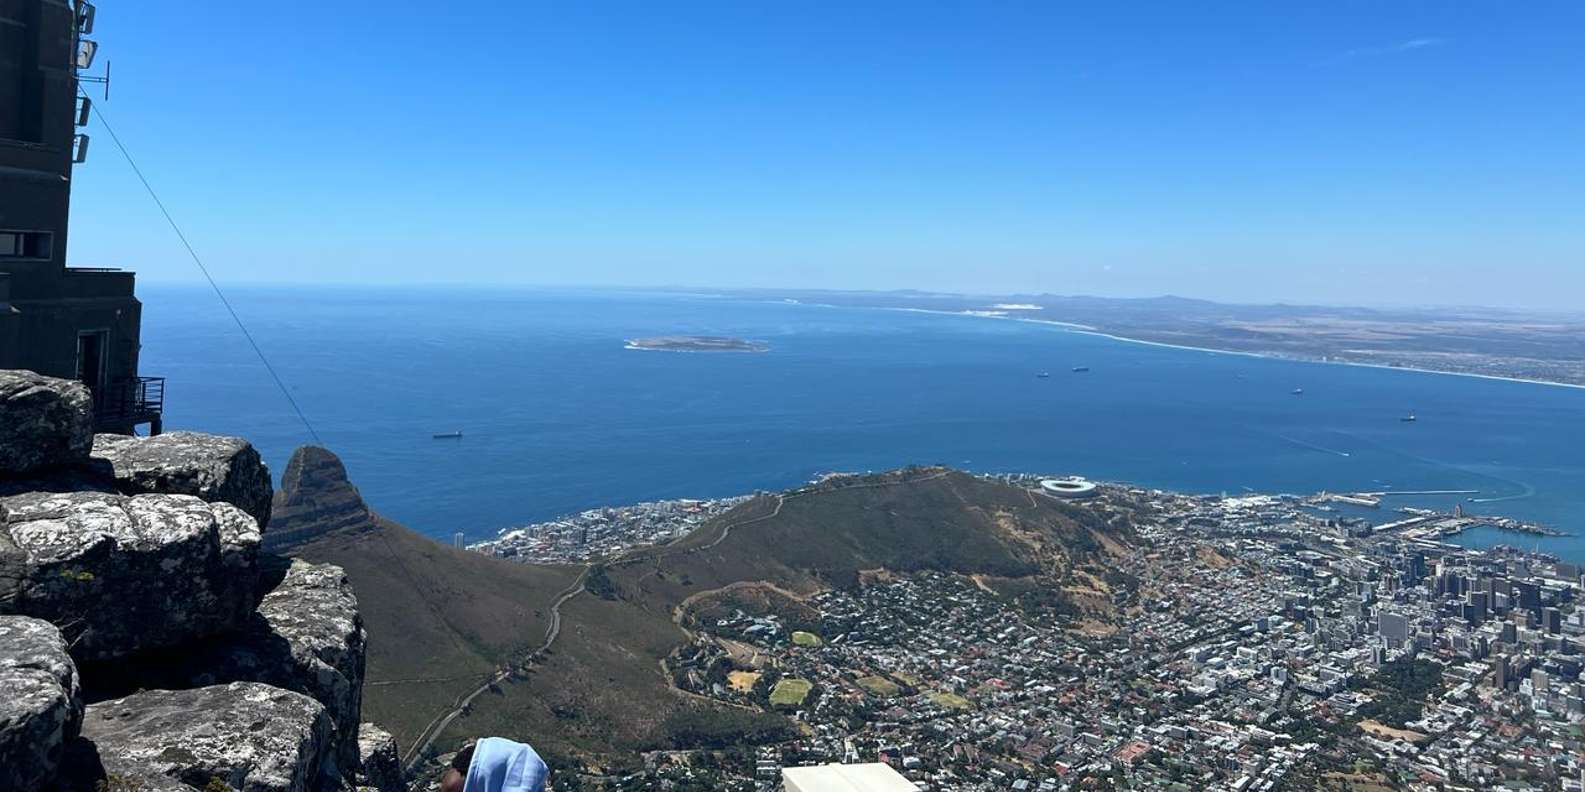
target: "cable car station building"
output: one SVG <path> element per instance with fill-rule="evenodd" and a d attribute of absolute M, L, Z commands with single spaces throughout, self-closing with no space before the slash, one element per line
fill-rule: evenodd
<path fill-rule="evenodd" d="M 70 194 L 73 166 L 86 160 L 89 138 L 77 130 L 89 122 L 90 98 L 79 94 L 79 71 L 91 68 L 98 44 L 84 37 L 92 32 L 95 8 L 82 0 L 0 0 L 0 369 L 23 369 L 84 382 L 94 396 L 97 432 L 131 433 L 142 424 L 153 434 L 160 432 L 164 379 L 139 376 L 141 304 L 134 295 L 134 274 L 122 270 L 66 267 Z"/>

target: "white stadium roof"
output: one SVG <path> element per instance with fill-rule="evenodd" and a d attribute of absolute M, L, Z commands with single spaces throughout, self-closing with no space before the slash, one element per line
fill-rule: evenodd
<path fill-rule="evenodd" d="M 1040 482 L 1040 487 L 1044 493 L 1058 497 L 1075 498 L 1086 497 L 1097 494 L 1097 484 L 1078 478 L 1068 479 L 1045 479 Z"/>
<path fill-rule="evenodd" d="M 782 771 L 786 792 L 917 792 L 917 787 L 887 765 L 880 763 L 786 768 Z"/>

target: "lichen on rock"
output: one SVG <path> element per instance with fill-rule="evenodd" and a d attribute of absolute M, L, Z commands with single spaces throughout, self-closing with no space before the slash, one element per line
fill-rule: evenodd
<path fill-rule="evenodd" d="M 149 438 L 92 434 L 92 399 L 82 384 L 14 371 L 0 371 L 0 789 L 100 789 L 112 792 L 186 792 L 221 787 L 242 792 L 330 792 L 359 783 L 384 792 L 405 792 L 400 759 L 390 735 L 361 721 L 366 636 L 352 587 L 341 568 L 285 559 L 261 551 L 262 527 L 271 517 L 273 494 L 269 474 L 252 445 L 239 438 L 180 432 Z M 374 521 L 333 453 L 296 454 L 288 471 L 300 497 L 284 499 L 293 528 L 307 534 Z"/>
<path fill-rule="evenodd" d="M 273 490 L 269 472 L 255 448 L 243 438 L 182 431 L 177 431 L 150 437 L 101 434 L 94 437 L 91 458 L 109 464 L 117 490 L 127 494 L 153 493 L 194 495 L 206 501 L 231 503 L 254 517 L 262 529 L 270 519 Z"/>
<path fill-rule="evenodd" d="M 365 663 L 365 630 L 350 583 L 341 568 L 294 560 L 262 601 L 243 632 L 206 642 L 187 653 L 184 663 L 189 670 L 185 682 L 199 685 L 242 680 L 262 682 L 306 694 L 323 704 L 337 730 L 338 761 L 346 768 L 356 767 Z"/>
<path fill-rule="evenodd" d="M 76 669 L 68 655 L 66 643 L 59 630 L 47 622 L 23 616 L 0 616 L 0 789 L 10 790 L 41 789 L 53 778 L 61 762 L 65 746 L 79 734 L 84 708 Z"/>
<path fill-rule="evenodd" d="M 133 779 L 168 778 L 201 790 L 214 778 L 238 792 L 298 792 L 339 787 L 341 775 L 336 762 L 331 722 L 323 706 L 308 696 L 258 683 L 243 682 L 177 691 L 149 691 L 88 706 L 83 725 L 82 735 L 92 742 L 105 775 Z"/>
<path fill-rule="evenodd" d="M 36 493 L 0 498 L 0 611 L 35 616 L 62 627 L 77 660 L 107 660 L 235 629 L 245 623 L 257 602 L 259 532 L 255 521 L 236 507 L 183 495 L 143 495 L 131 497 L 95 492 L 76 493 Z"/>
<path fill-rule="evenodd" d="M 20 476 L 43 470 L 86 462 L 93 442 L 92 397 L 83 383 L 40 375 L 30 371 L 16 370 L 0 370 L 0 478 Z"/>
<path fill-rule="evenodd" d="M 357 740 L 358 752 L 358 768 L 353 779 L 359 788 L 376 790 L 374 792 L 409 792 L 403 775 L 398 747 L 393 735 L 371 723 L 362 723 L 359 728 Z"/>

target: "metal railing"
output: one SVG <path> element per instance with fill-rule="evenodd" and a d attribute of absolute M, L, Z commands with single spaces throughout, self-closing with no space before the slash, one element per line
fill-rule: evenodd
<path fill-rule="evenodd" d="M 165 377 L 137 377 L 132 379 L 121 380 L 104 387 L 94 394 L 96 422 L 100 425 L 121 425 L 142 423 L 157 419 L 162 415 L 164 401 Z"/>

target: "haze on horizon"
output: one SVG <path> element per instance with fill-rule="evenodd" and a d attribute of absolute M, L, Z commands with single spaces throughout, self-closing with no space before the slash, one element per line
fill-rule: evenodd
<path fill-rule="evenodd" d="M 399 2 L 208 4 L 104 0 L 95 37 L 116 78 L 105 113 L 221 282 L 454 283 L 811 288 L 1192 297 L 1225 301 L 1325 304 L 1451 304 L 1575 311 L 1585 282 L 1585 4 L 1347 3 L 1300 8 L 1248 2 L 1208 8 L 1166 3 L 1004 4 L 815 3 L 777 9 L 729 3 L 455 4 L 438 16 L 433 5 Z M 198 274 L 97 121 L 91 157 L 73 190 L 72 264 L 132 268 L 146 281 L 196 280 Z"/>

